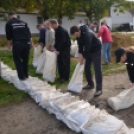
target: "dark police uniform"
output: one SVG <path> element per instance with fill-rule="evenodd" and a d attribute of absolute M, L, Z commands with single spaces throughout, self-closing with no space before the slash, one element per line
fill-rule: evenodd
<path fill-rule="evenodd" d="M 13 42 L 13 48 L 12 48 L 14 63 L 15 63 L 18 74 L 19 79 L 24 80 L 27 78 L 28 78 L 28 63 L 30 50 L 31 42 L 30 43 L 31 35 L 30 30 L 26 22 L 20 20 L 16 18 L 13 18 L 7 22 L 6 25 L 6 36 L 7 40 L 12 40 Z"/>
<path fill-rule="evenodd" d="M 128 63 L 126 65 L 128 74 L 131 82 L 134 83 L 134 53 L 130 52 L 127 52 L 127 59 L 125 63 Z"/>
<path fill-rule="evenodd" d="M 61 26 L 59 25 L 57 29 L 55 31 L 55 46 L 54 46 L 56 50 L 60 52 L 60 53 L 57 57 L 58 71 L 61 79 L 69 80 L 70 70 L 70 48 L 71 44 L 70 37 L 67 31 L 68 30 L 66 30 Z"/>
<path fill-rule="evenodd" d="M 102 89 L 102 77 L 101 60 L 101 46 L 102 46 L 100 41 L 92 31 L 88 29 L 89 28 L 85 25 L 80 27 L 81 31 L 81 35 L 80 38 L 77 38 L 79 49 L 79 53 L 81 53 L 85 59 L 86 60 L 85 65 L 85 70 L 86 78 L 88 82 L 88 85 L 93 86 L 94 86 L 94 84 L 92 76 L 91 67 L 92 63 L 93 63 L 95 71 L 96 85 L 96 91 L 101 91 Z"/>

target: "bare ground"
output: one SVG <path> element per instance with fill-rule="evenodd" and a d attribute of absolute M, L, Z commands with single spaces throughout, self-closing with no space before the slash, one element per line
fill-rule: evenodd
<path fill-rule="evenodd" d="M 29 99 L 24 102 L 19 104 L 15 104 L 10 106 L 0 108 L 0 134 L 76 134 L 67 127 L 62 122 L 57 120 L 54 115 L 50 115 L 44 110 L 37 105 L 33 100 Z M 86 90 L 84 91 L 79 95 L 81 99 L 83 99 L 89 102 L 97 107 L 101 109 L 105 109 L 106 111 L 122 120 L 124 120 L 128 127 L 133 127 L 134 129 L 134 106 L 128 109 L 122 110 L 116 112 L 107 105 L 107 101 L 109 97 L 115 96 L 123 90 L 131 88 L 132 84 L 130 82 L 128 78 L 127 73 L 122 73 L 118 74 L 109 76 L 105 76 L 103 79 L 103 95 L 97 98 L 93 98 L 93 97 L 95 90 L 89 90 L 91 91 Z M 66 92 L 65 88 L 63 91 Z M 76 95 L 78 94 L 73 94 Z"/>

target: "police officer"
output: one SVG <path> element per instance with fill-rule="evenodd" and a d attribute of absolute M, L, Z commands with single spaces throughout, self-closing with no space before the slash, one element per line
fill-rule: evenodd
<path fill-rule="evenodd" d="M 65 82 L 69 80 L 70 70 L 70 49 L 71 43 L 69 35 L 67 31 L 68 30 L 66 30 L 61 26 L 58 24 L 57 20 L 53 19 L 49 22 L 51 22 L 51 26 L 54 30 L 55 28 L 55 43 L 54 48 L 55 46 L 55 52 L 57 55 L 58 73 L 59 71 L 60 78 L 57 79 L 62 83 Z"/>
<path fill-rule="evenodd" d="M 26 22 L 22 21 L 18 19 L 16 14 L 12 12 L 13 13 L 9 13 L 9 17 L 10 19 L 6 24 L 6 34 L 8 50 L 11 51 L 11 39 L 13 42 L 13 46 L 12 51 L 13 55 L 13 59 L 17 70 L 18 76 L 20 80 L 24 80 L 28 78 L 28 63 L 30 50 L 33 46 L 30 30 Z"/>

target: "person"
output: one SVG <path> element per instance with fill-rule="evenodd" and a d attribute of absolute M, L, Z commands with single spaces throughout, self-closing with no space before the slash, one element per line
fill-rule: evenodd
<path fill-rule="evenodd" d="M 91 24 L 90 22 L 89 27 L 89 29 L 94 32 L 96 31 L 94 30 L 97 26 L 98 27 L 97 23 Z"/>
<path fill-rule="evenodd" d="M 80 24 L 78 25 L 79 27 L 84 25 L 82 20 L 80 20 Z"/>
<path fill-rule="evenodd" d="M 102 65 L 108 65 L 111 59 L 111 45 L 113 41 L 112 38 L 111 34 L 109 30 L 104 24 L 102 21 L 101 26 L 101 28 L 98 34 L 98 38 L 100 38 L 101 36 L 102 40 L 103 48 L 102 46 L 103 51 L 102 49 L 103 53 L 103 57 L 105 61 Z"/>
<path fill-rule="evenodd" d="M 61 83 L 65 82 L 69 80 L 70 72 L 70 50 L 71 42 L 70 37 L 66 29 L 65 30 L 62 26 L 61 27 L 58 23 L 56 19 L 53 19 L 49 22 L 51 22 L 51 26 L 54 30 L 55 28 L 55 43 L 54 48 L 55 46 L 55 52 L 57 55 L 57 61 L 59 76 L 60 76 L 57 80 L 61 82 Z"/>
<path fill-rule="evenodd" d="M 46 20 L 44 23 L 45 29 L 46 27 L 45 40 L 45 46 L 48 51 L 54 51 L 55 37 L 55 31 L 51 28 L 50 21 L 51 20 Z"/>
<path fill-rule="evenodd" d="M 39 45 L 43 45 L 41 46 L 45 47 L 45 34 L 46 30 L 44 26 L 43 28 L 43 25 L 39 24 L 38 23 L 37 28 L 40 33 L 40 35 L 37 45 L 36 43 L 36 47 Z"/>
<path fill-rule="evenodd" d="M 111 31 L 111 30 L 110 26 L 107 25 L 107 21 L 105 20 L 103 20 L 104 25 L 108 27 L 107 28 Z"/>
<path fill-rule="evenodd" d="M 82 89 L 92 89 L 94 88 L 94 84 L 92 75 L 91 68 L 92 63 L 93 63 L 95 71 L 96 85 L 96 91 L 94 95 L 96 97 L 102 94 L 102 77 L 101 60 L 101 43 L 99 39 L 96 36 L 91 30 L 89 30 L 87 26 L 83 26 L 79 27 L 75 25 L 70 28 L 70 34 L 71 34 L 76 37 L 76 38 L 78 42 L 79 52 L 79 61 L 82 66 L 84 60 L 85 58 L 85 70 L 86 78 L 88 82 L 88 84 Z"/>
<path fill-rule="evenodd" d="M 6 35 L 7 41 L 8 50 L 11 51 L 11 39 L 13 42 L 13 46 L 12 50 L 13 54 L 13 58 L 17 71 L 19 79 L 23 81 L 27 79 L 29 77 L 28 72 L 28 63 L 30 50 L 33 46 L 30 30 L 27 23 L 21 20 L 17 19 L 17 17 L 16 13 L 12 12 L 8 14 L 10 19 L 6 24 L 6 28 L 5 26 L 6 31 Z"/>
<path fill-rule="evenodd" d="M 115 51 L 116 61 L 117 63 L 121 62 L 126 64 L 127 71 L 131 82 L 133 87 L 134 85 L 134 47 L 130 47 L 128 48 L 119 48 Z"/>

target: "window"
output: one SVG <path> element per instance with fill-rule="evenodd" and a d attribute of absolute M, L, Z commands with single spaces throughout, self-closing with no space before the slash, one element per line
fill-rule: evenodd
<path fill-rule="evenodd" d="M 41 17 L 37 17 L 37 23 L 39 24 L 43 24 L 43 18 Z"/>

